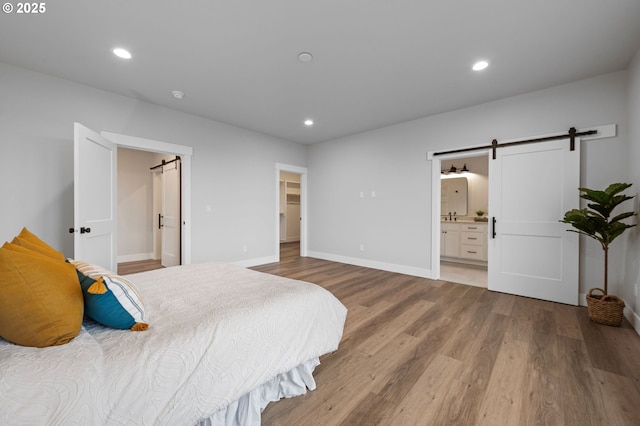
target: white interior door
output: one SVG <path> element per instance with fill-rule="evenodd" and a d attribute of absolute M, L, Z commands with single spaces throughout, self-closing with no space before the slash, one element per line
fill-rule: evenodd
<path fill-rule="evenodd" d="M 163 166 L 162 179 L 162 220 L 161 224 L 162 240 L 162 247 L 161 264 L 166 267 L 180 265 L 180 226 L 181 220 L 180 213 L 181 209 L 180 200 L 180 161 L 175 161 L 171 163 Z"/>
<path fill-rule="evenodd" d="M 570 152 L 568 139 L 512 146 L 497 149 L 497 158 L 489 160 L 489 213 L 495 220 L 495 228 L 489 223 L 489 244 L 488 289 L 496 291 L 575 305 L 579 303 L 578 260 L 578 234 L 566 231 L 570 226 L 559 222 L 567 210 L 579 207 L 580 142 L 576 139 L 575 150 Z"/>
<path fill-rule="evenodd" d="M 117 145 L 111 142 L 95 132 L 78 123 L 74 123 L 74 258 L 99 265 L 112 271 L 116 271 L 117 266 L 116 255 L 116 207 Z"/>

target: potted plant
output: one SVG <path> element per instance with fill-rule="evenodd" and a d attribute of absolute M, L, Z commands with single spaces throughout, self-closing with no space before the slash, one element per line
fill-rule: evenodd
<path fill-rule="evenodd" d="M 485 212 L 482 210 L 477 210 L 476 213 L 476 217 L 474 217 L 474 221 L 488 221 L 488 218 L 484 217 Z"/>
<path fill-rule="evenodd" d="M 623 316 L 624 302 L 616 296 L 608 294 L 608 253 L 610 244 L 625 231 L 635 225 L 621 222 L 625 219 L 637 214 L 633 211 L 622 213 L 611 218 L 613 210 L 622 203 L 635 197 L 621 194 L 633 184 L 627 183 L 615 183 L 610 185 L 604 190 L 594 190 L 587 188 L 578 188 L 581 193 L 580 197 L 588 201 L 587 208 L 570 210 L 565 213 L 564 218 L 561 222 L 570 224 L 577 229 L 569 231 L 585 235 L 598 241 L 604 252 L 604 289 L 598 288 L 592 288 L 587 295 L 587 306 L 590 319 L 601 324 L 620 326 Z M 592 294 L 597 290 L 603 294 Z"/>

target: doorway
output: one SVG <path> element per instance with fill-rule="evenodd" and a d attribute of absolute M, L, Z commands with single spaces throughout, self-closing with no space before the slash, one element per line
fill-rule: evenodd
<path fill-rule="evenodd" d="M 307 169 L 303 167 L 276 163 L 276 232 L 274 249 L 276 261 L 280 261 L 281 244 L 289 244 L 289 247 L 299 247 L 299 255 L 305 258 L 307 251 Z"/>
<path fill-rule="evenodd" d="M 300 206 L 301 193 L 300 184 L 300 174 L 284 171 L 280 171 L 280 222 L 280 244 L 298 242 L 299 244 L 300 238 L 300 221 L 301 217 Z"/>
<path fill-rule="evenodd" d="M 181 161 L 180 204 L 180 220 L 178 225 L 181 229 L 180 236 L 180 264 L 185 265 L 191 263 L 191 160 L 193 153 L 193 148 L 186 146 L 173 144 L 159 141 L 103 131 L 101 135 L 117 144 L 118 146 L 135 150 L 167 155 L 176 156 L 180 156 Z"/>
<path fill-rule="evenodd" d="M 452 282 L 487 288 L 488 282 L 488 264 L 487 259 L 488 245 L 488 224 L 487 220 L 489 179 L 487 154 L 477 155 L 450 157 L 442 160 L 440 174 L 440 202 L 437 207 L 440 227 L 440 254 L 439 259 L 440 279 Z"/>

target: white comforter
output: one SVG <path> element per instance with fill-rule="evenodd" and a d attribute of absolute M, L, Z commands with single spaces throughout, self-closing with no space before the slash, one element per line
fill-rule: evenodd
<path fill-rule="evenodd" d="M 343 330 L 347 310 L 331 293 L 316 285 L 257 272 L 229 264 L 209 263 L 170 268 L 127 276 L 141 293 L 150 326 L 147 331 L 135 332 L 109 329 L 94 323 L 86 323 L 79 336 L 66 345 L 41 349 L 21 347 L 0 340 L 0 425 L 66 425 L 71 424 L 94 425 L 112 424 L 133 425 L 191 425 L 223 408 L 276 375 L 290 370 L 306 361 L 337 349 Z"/>

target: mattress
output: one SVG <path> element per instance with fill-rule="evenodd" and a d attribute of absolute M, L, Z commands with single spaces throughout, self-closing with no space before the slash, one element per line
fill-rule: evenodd
<path fill-rule="evenodd" d="M 262 273 L 225 263 L 204 263 L 157 270 L 126 276 L 134 283 L 144 302 L 149 329 L 142 332 L 110 329 L 86 320 L 79 335 L 67 345 L 39 349 L 16 346 L 0 339 L 0 425 L 41 424 L 53 425 L 82 424 L 91 425 L 124 424 L 192 425 L 225 409 L 233 402 L 274 378 L 337 348 L 341 338 L 347 309 L 328 291 L 316 285 Z"/>

